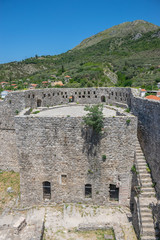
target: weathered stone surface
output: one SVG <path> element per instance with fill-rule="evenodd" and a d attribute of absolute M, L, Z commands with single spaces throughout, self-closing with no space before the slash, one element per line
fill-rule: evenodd
<path fill-rule="evenodd" d="M 109 202 L 109 184 L 115 184 L 119 189 L 119 204 L 129 204 L 131 184 L 131 168 L 133 164 L 135 148 L 137 119 L 133 116 L 105 117 L 103 134 L 100 136 L 94 134 L 90 129 L 86 129 L 82 124 L 82 117 L 56 117 L 51 117 L 38 114 L 32 118 L 32 115 L 26 116 L 16 116 L 16 126 L 17 146 L 20 166 L 21 180 L 21 199 L 24 204 L 37 204 L 43 202 L 43 182 L 47 181 L 51 183 L 51 202 L 91 202 L 99 204 L 104 204 Z M 92 198 L 85 198 L 85 184 L 92 184 Z M 102 161 L 102 155 L 106 155 L 106 161 Z M 67 180 L 63 183 L 62 179 L 65 174 Z M 126 120 L 130 120 L 128 125 Z"/>
<path fill-rule="evenodd" d="M 24 217 L 20 217 L 14 224 L 13 226 L 14 232 L 14 234 L 19 234 L 20 231 L 25 227 L 27 223 L 26 224 L 26 219 Z"/>

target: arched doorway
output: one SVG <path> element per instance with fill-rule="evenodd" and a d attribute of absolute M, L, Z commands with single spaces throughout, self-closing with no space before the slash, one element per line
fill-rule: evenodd
<path fill-rule="evenodd" d="M 74 102 L 74 96 L 70 96 L 69 98 L 69 102 Z"/>
<path fill-rule="evenodd" d="M 37 107 L 41 107 L 41 102 L 42 102 L 39 98 L 37 101 Z"/>
<path fill-rule="evenodd" d="M 106 100 L 105 96 L 101 96 L 101 102 L 105 102 Z"/>
<path fill-rule="evenodd" d="M 51 199 L 51 183 L 47 181 L 43 182 L 43 199 Z"/>

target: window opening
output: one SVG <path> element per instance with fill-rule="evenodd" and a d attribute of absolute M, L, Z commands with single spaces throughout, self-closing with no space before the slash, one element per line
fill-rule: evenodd
<path fill-rule="evenodd" d="M 74 96 L 70 96 L 69 98 L 69 102 L 74 102 Z"/>
<path fill-rule="evenodd" d="M 105 100 L 105 96 L 101 96 L 101 102 L 105 102 L 106 98 Z"/>
<path fill-rule="evenodd" d="M 110 195 L 110 200 L 119 201 L 119 188 L 116 187 L 116 185 L 110 184 L 110 191 L 109 189 Z"/>
<path fill-rule="evenodd" d="M 37 101 L 37 107 L 41 107 L 41 100 L 39 98 Z"/>
<path fill-rule="evenodd" d="M 86 184 L 85 187 L 85 197 L 88 198 L 92 198 L 92 185 L 90 184 Z"/>
<path fill-rule="evenodd" d="M 51 183 L 47 181 L 43 182 L 43 199 L 51 199 Z"/>
<path fill-rule="evenodd" d="M 65 174 L 61 175 L 61 184 L 65 185 L 66 183 L 67 185 L 67 176 L 68 175 Z"/>

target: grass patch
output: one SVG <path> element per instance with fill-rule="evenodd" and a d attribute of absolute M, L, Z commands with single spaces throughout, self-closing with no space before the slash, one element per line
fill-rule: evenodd
<path fill-rule="evenodd" d="M 5 207 L 9 202 L 10 201 L 17 197 L 20 193 L 20 178 L 19 173 L 16 173 L 12 171 L 10 172 L 0 171 L 0 213 L 2 212 Z M 6 191 L 8 187 L 11 187 L 13 191 L 13 192 L 10 193 Z"/>
<path fill-rule="evenodd" d="M 37 114 L 41 111 L 35 111 L 33 112 L 31 113 L 33 114 Z"/>

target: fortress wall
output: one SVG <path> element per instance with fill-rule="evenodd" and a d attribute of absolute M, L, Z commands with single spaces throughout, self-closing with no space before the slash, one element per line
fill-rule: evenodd
<path fill-rule="evenodd" d="M 131 101 L 131 109 L 134 115 L 138 117 L 138 137 L 140 141 L 145 157 L 150 167 L 153 181 L 154 182 L 156 183 L 156 188 L 158 199 L 160 199 L 160 102 L 151 100 L 144 99 L 140 98 L 135 95 L 134 90 L 132 90 Z"/>
<path fill-rule="evenodd" d="M 71 117 L 55 118 L 45 117 L 17 116 L 15 120 L 16 122 L 17 146 L 20 165 L 21 187 L 21 197 L 23 205 L 39 204 L 43 202 L 43 191 L 42 184 L 45 180 L 51 182 L 51 202 L 85 202 L 99 204 L 105 204 L 109 203 L 109 184 L 115 184 L 120 190 L 119 204 L 129 205 L 131 182 L 131 169 L 134 160 L 135 144 L 137 132 L 137 121 L 134 116 L 126 117 L 111 117 L 105 118 L 105 125 L 103 134 L 99 140 L 97 136 L 92 136 L 92 132 L 82 126 L 82 120 L 80 117 L 76 118 Z M 92 199 L 85 198 L 84 189 L 86 184 L 92 184 Z M 102 155 L 106 155 L 106 161 L 102 161 Z M 131 120 L 128 126 L 126 122 L 127 118 Z M 66 175 L 64 184 L 62 175 Z"/>
<path fill-rule="evenodd" d="M 73 97 L 73 101 L 76 102 L 83 104 L 90 104 L 95 103 L 95 104 L 103 102 L 103 101 L 108 103 L 119 102 L 126 103 L 128 104 L 130 100 L 130 89 L 128 88 L 77 88 L 73 89 L 67 88 L 49 88 L 51 89 L 31 90 L 25 91 L 25 106 L 28 107 L 36 108 L 37 106 L 37 101 L 40 100 L 41 102 L 41 106 L 44 107 L 51 106 L 59 104 L 69 103 L 69 97 Z"/>
<path fill-rule="evenodd" d="M 19 172 L 19 166 L 18 162 L 17 151 L 15 135 L 15 130 L 1 130 L 0 128 L 0 169 L 4 170 L 8 170 L 10 171 L 12 170 L 16 172 Z"/>
<path fill-rule="evenodd" d="M 72 96 L 74 97 L 74 102 L 85 103 L 83 104 L 96 103 L 101 103 L 102 101 L 101 97 L 105 95 L 105 101 L 112 104 L 116 101 L 120 101 L 125 104 L 129 99 L 129 95 L 128 93 L 129 89 L 125 88 L 95 88 L 77 89 L 53 88 L 51 89 L 42 89 L 23 91 L 18 91 L 9 93 L 4 100 L 5 101 L 0 101 L 0 166 L 3 170 L 12 169 L 17 171 L 17 164 L 18 164 L 15 151 L 16 151 L 15 144 L 15 134 L 14 132 L 15 128 L 15 124 L 14 117 L 21 111 L 27 107 L 36 108 L 37 106 L 37 101 L 41 99 L 41 106 L 51 106 L 59 104 L 68 103 L 69 101 L 69 97 Z M 11 145 L 11 140 L 13 141 Z M 15 165 L 12 163 L 15 162 Z"/>
<path fill-rule="evenodd" d="M 13 170 L 17 172 L 19 171 L 19 167 L 17 153 L 16 140 L 15 131 L 15 127 L 14 116 L 24 108 L 24 102 L 23 93 L 20 94 L 20 97 L 18 92 L 13 92 L 15 93 L 10 93 L 5 99 L 5 100 L 0 102 L 0 169 L 5 170 Z"/>

